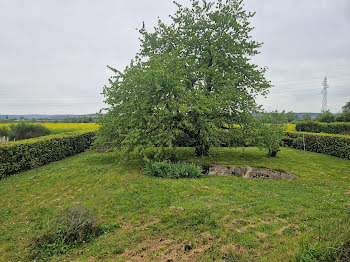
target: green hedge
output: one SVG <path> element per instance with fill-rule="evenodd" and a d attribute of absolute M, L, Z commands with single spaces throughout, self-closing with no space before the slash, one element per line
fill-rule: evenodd
<path fill-rule="evenodd" d="M 350 136 L 344 135 L 318 134 L 320 133 L 304 133 L 305 146 L 305 150 L 320 153 L 331 155 L 347 159 L 350 159 Z M 304 148 L 302 136 L 302 133 L 296 132 L 286 132 L 286 138 L 284 139 L 284 143 L 289 146 L 299 149 L 303 149 Z"/>
<path fill-rule="evenodd" d="M 323 123 L 312 121 L 307 121 L 303 122 L 300 122 L 296 124 L 296 130 L 299 131 L 318 133 L 337 134 L 346 133 L 350 133 L 350 123 L 339 122 L 329 123 Z"/>
<path fill-rule="evenodd" d="M 50 163 L 81 152 L 90 147 L 93 141 L 95 134 L 94 132 L 78 131 L 77 132 L 67 133 L 36 138 L 12 142 L 0 145 L 0 179 L 13 174 Z"/>

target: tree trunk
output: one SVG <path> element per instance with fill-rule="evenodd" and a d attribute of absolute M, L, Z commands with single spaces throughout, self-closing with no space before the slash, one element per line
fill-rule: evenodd
<path fill-rule="evenodd" d="M 206 143 L 201 143 L 195 147 L 195 155 L 198 156 L 209 156 L 209 152 L 210 146 Z"/>
<path fill-rule="evenodd" d="M 276 157 L 278 152 L 278 150 L 271 150 L 270 148 L 268 155 L 268 156 L 272 157 Z"/>

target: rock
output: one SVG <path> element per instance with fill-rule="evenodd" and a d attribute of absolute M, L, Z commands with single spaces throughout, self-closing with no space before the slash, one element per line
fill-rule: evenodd
<path fill-rule="evenodd" d="M 235 167 L 234 168 L 234 175 L 239 177 L 243 177 L 246 173 L 247 171 L 247 167 L 245 166 L 237 166 Z"/>
<path fill-rule="evenodd" d="M 235 168 L 234 166 L 234 170 L 233 174 L 238 177 L 250 178 L 248 177 L 250 177 L 252 172 L 252 168 L 249 166 L 236 166 Z"/>
<path fill-rule="evenodd" d="M 265 179 L 279 179 L 296 180 L 298 177 L 294 175 L 287 173 L 283 171 L 270 169 L 268 168 L 261 168 L 246 166 L 237 166 L 233 167 L 222 165 L 211 165 L 209 168 L 208 175 L 227 176 L 235 176 L 244 178 Z"/>
<path fill-rule="evenodd" d="M 231 176 L 233 173 L 233 168 L 229 167 L 231 166 L 217 165 L 211 165 L 209 168 L 208 176 L 209 175 L 227 176 Z"/>

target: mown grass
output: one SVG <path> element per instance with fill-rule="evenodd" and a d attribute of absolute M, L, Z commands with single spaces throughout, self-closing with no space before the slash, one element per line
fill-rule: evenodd
<path fill-rule="evenodd" d="M 142 174 L 140 160 L 131 160 L 121 166 L 117 153 L 86 152 L 43 167 L 18 174 L 0 181 L 0 261 L 28 261 L 31 240 L 46 231 L 51 221 L 66 208 L 72 206 L 82 206 L 92 211 L 100 223 L 117 229 L 100 236 L 93 241 L 71 250 L 66 254 L 53 257 L 51 261 L 122 261 L 130 259 L 137 261 L 187 261 L 315 261 L 323 256 L 333 259 L 340 254 L 350 238 L 350 161 L 326 155 L 284 148 L 275 159 L 266 157 L 266 153 L 253 148 L 227 148 L 213 149 L 209 158 L 194 158 L 192 148 L 178 150 L 185 159 L 205 163 L 213 163 L 262 166 L 279 169 L 296 174 L 300 179 L 293 181 L 244 179 L 235 177 L 209 177 L 197 179 L 166 179 L 151 177 Z"/>
<path fill-rule="evenodd" d="M 44 126 L 50 130 L 51 134 L 57 134 L 81 130 L 90 131 L 95 131 L 98 129 L 99 125 L 95 123 L 35 123 L 35 124 Z M 10 127 L 9 126 L 15 124 L 17 123 L 0 123 L 0 128 L 4 126 Z"/>

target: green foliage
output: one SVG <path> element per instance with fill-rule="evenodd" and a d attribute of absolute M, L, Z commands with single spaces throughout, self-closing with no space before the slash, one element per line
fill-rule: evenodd
<path fill-rule="evenodd" d="M 282 143 L 282 140 L 284 136 L 284 131 L 286 127 L 286 123 L 288 122 L 287 116 L 284 112 L 280 113 L 275 111 L 268 113 L 261 113 L 257 119 L 259 121 L 255 121 L 251 128 L 248 128 L 248 134 L 252 139 L 249 144 L 256 146 L 261 150 L 265 149 L 268 150 L 268 156 L 275 157 L 279 151 L 279 148 Z"/>
<path fill-rule="evenodd" d="M 154 162 L 151 161 L 147 162 L 144 168 L 144 173 L 149 176 L 159 177 L 164 178 L 172 178 L 176 179 L 185 178 L 199 178 L 203 176 L 202 170 L 201 167 L 191 163 L 182 163 L 160 162 Z"/>
<path fill-rule="evenodd" d="M 20 121 L 19 123 L 15 125 L 11 125 L 8 134 L 10 140 L 21 140 L 39 137 L 41 136 L 45 136 L 50 134 L 50 130 L 47 128 L 41 125 L 32 124 L 24 122 L 25 121 Z"/>
<path fill-rule="evenodd" d="M 280 145 L 282 144 L 282 140 L 284 136 L 284 125 L 276 124 L 264 124 L 257 128 L 255 135 L 255 143 L 254 143 L 260 150 L 264 149 L 268 150 L 268 156 L 273 157 L 275 157 L 280 150 Z"/>
<path fill-rule="evenodd" d="M 346 103 L 342 108 L 342 112 L 345 113 L 350 113 L 350 101 Z"/>
<path fill-rule="evenodd" d="M 342 135 L 321 134 L 315 133 L 305 133 L 304 136 L 305 146 L 305 150 L 320 153 L 331 155 L 347 159 L 350 159 L 350 136 Z M 286 134 L 291 140 L 285 144 L 299 149 L 303 148 L 302 139 L 302 134 L 298 132 L 286 132 Z"/>
<path fill-rule="evenodd" d="M 302 149 L 304 148 L 304 144 L 303 139 L 302 137 L 298 137 L 296 138 L 291 140 L 292 146 L 293 147 L 297 149 L 303 150 Z"/>
<path fill-rule="evenodd" d="M 77 132 L 68 133 L 48 136 L 12 142 L 0 145 L 0 179 L 18 172 L 41 166 L 54 161 L 60 160 L 64 158 L 81 152 L 90 147 L 90 146 L 96 133 L 92 132 L 77 131 Z"/>
<path fill-rule="evenodd" d="M 9 129 L 5 126 L 1 127 L 0 128 L 0 138 L 6 136 L 4 137 L 8 137 L 9 133 Z"/>
<path fill-rule="evenodd" d="M 150 148 L 144 151 L 144 157 L 146 161 L 159 161 L 157 162 L 167 161 L 175 163 L 180 161 L 180 158 L 176 152 L 174 148 Z"/>
<path fill-rule="evenodd" d="M 330 111 L 327 111 L 323 112 L 321 114 L 317 115 L 316 120 L 316 121 L 328 123 L 335 122 L 335 117 Z"/>
<path fill-rule="evenodd" d="M 246 12 L 240 0 L 219 0 L 215 2 L 192 0 L 192 7 L 188 8 L 176 3 L 178 10 L 171 18 L 172 22 L 168 25 L 160 21 L 152 33 L 146 31 L 144 25 L 141 30 L 141 48 L 134 60 L 123 72 L 111 68 L 115 74 L 110 80 L 110 85 L 105 87 L 103 93 L 109 106 L 106 115 L 100 118 L 101 127 L 97 137 L 97 144 L 109 143 L 120 148 L 126 152 L 139 151 L 155 146 L 171 146 L 176 137 L 186 137 L 194 144 L 197 155 L 208 155 L 216 130 L 236 124 L 247 124 L 253 114 L 260 110 L 254 98 L 259 94 L 266 94 L 270 84 L 264 77 L 265 70 L 252 63 L 250 58 L 258 53 L 262 44 L 252 40 L 250 34 L 253 29 L 249 21 L 254 14 Z"/>
<path fill-rule="evenodd" d="M 307 113 L 302 115 L 302 120 L 307 121 L 313 120 L 312 119 L 312 117 L 310 113 Z"/>
<path fill-rule="evenodd" d="M 288 122 L 286 113 L 284 112 L 286 111 L 278 112 L 276 109 L 275 111 L 267 112 L 263 112 L 257 115 L 256 117 L 259 121 L 263 121 L 265 123 L 286 123 Z"/>
<path fill-rule="evenodd" d="M 306 121 L 304 122 L 300 122 L 296 124 L 296 130 L 299 131 L 309 132 L 316 133 L 338 134 L 342 134 L 345 133 L 350 132 L 350 123 L 336 123 L 338 122 L 330 123 L 322 123 L 314 121 Z"/>
<path fill-rule="evenodd" d="M 342 113 L 336 117 L 336 121 L 339 122 L 350 122 L 350 112 L 344 112 Z"/>
<path fill-rule="evenodd" d="M 298 115 L 292 111 L 286 112 L 283 110 L 282 112 L 278 112 L 277 110 L 274 111 L 261 113 L 256 116 L 256 118 L 260 120 L 261 119 L 263 118 L 265 122 L 270 123 L 290 123 L 299 119 Z"/>
<path fill-rule="evenodd" d="M 67 116 L 62 119 L 55 119 L 54 122 L 57 123 L 61 122 L 64 123 L 92 123 L 97 121 L 97 117 L 93 116 L 77 116 L 71 117 Z"/>
<path fill-rule="evenodd" d="M 46 260 L 54 255 L 66 253 L 69 250 L 93 239 L 103 233 L 102 228 L 97 225 L 95 217 L 87 210 L 81 207 L 71 207 L 64 211 L 50 226 L 45 233 L 33 240 L 31 247 L 31 259 L 41 259 Z"/>
<path fill-rule="evenodd" d="M 292 111 L 290 111 L 286 113 L 286 117 L 289 124 L 290 123 L 294 121 L 299 120 L 299 118 L 297 114 Z"/>

